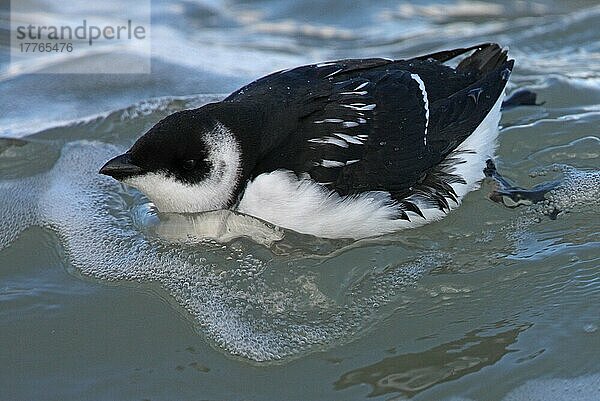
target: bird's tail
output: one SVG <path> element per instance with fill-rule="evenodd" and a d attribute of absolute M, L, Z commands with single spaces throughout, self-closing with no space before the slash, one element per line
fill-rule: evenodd
<path fill-rule="evenodd" d="M 456 68 L 459 71 L 464 71 L 473 70 L 478 72 L 483 75 L 496 70 L 503 66 L 507 63 L 508 59 L 507 53 L 509 49 L 502 49 L 498 44 L 492 43 L 490 44 L 480 45 L 475 52 L 461 61 Z"/>
<path fill-rule="evenodd" d="M 475 72 L 479 75 L 485 75 L 506 65 L 508 58 L 507 54 L 508 49 L 504 49 L 495 43 L 486 43 L 464 48 L 460 48 L 433 53 L 417 57 L 417 59 L 422 60 L 433 59 L 443 63 L 474 50 L 472 54 L 463 59 L 456 68 L 459 71 L 466 71 L 471 70 Z"/>

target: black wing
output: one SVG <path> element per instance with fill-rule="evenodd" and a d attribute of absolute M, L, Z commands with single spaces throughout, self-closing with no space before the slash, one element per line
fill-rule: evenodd
<path fill-rule="evenodd" d="M 453 199 L 454 193 L 449 184 L 462 180 L 442 170 L 440 163 L 474 131 L 491 109 L 502 92 L 514 63 L 507 60 L 506 52 L 494 43 L 437 53 L 407 60 L 364 59 L 339 61 L 306 66 L 269 75 L 233 93 L 223 102 L 238 103 L 259 103 L 264 113 L 261 131 L 261 155 L 252 172 L 253 176 L 280 168 L 288 169 L 300 174 L 307 173 L 315 180 L 344 195 L 373 190 L 386 190 L 399 202 L 415 191 L 437 203 L 442 208 L 449 207 L 446 198 Z M 442 63 L 474 48 L 474 53 L 453 68 Z"/>

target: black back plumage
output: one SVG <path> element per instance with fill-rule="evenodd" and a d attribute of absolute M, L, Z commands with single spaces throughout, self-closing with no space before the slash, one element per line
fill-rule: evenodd
<path fill-rule="evenodd" d="M 304 174 L 343 195 L 376 190 L 388 191 L 405 209 L 420 213 L 417 208 L 405 199 L 416 192 L 443 209 L 448 209 L 448 201 L 456 200 L 450 183 L 461 182 L 461 177 L 453 176 L 444 161 L 470 135 L 483 120 L 501 95 L 513 66 L 513 60 L 507 60 L 506 52 L 494 43 L 435 53 L 406 60 L 354 59 L 304 66 L 271 74 L 244 87 L 227 97 L 222 104 L 254 110 L 254 118 L 261 122 L 244 127 L 236 127 L 240 134 L 251 136 L 255 156 L 247 178 L 278 169 L 289 169 L 300 175 Z M 473 50 L 472 54 L 461 61 L 455 69 L 445 65 L 446 61 Z"/>

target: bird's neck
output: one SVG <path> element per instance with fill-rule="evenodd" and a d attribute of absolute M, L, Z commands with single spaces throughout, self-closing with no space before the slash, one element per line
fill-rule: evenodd
<path fill-rule="evenodd" d="M 237 201 L 239 194 L 244 190 L 246 182 L 250 179 L 255 168 L 261 159 L 273 149 L 274 143 L 265 142 L 263 133 L 265 129 L 265 114 L 259 105 L 246 102 L 242 103 L 238 102 L 219 102 L 203 106 L 208 109 L 212 116 L 227 128 L 234 136 L 238 144 L 241 151 L 240 170 L 240 175 L 234 191 L 235 195 L 231 201 L 229 207 L 233 206 Z"/>

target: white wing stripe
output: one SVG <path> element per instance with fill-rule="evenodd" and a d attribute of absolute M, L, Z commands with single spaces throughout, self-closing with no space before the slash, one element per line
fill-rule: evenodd
<path fill-rule="evenodd" d="M 323 137 L 321 138 L 317 138 L 309 139 L 308 142 L 323 144 L 329 144 L 337 146 L 344 148 L 348 148 L 348 143 L 343 140 L 337 138 L 331 137 Z"/>
<path fill-rule="evenodd" d="M 429 104 L 425 84 L 418 74 L 411 74 L 411 78 L 415 80 L 418 84 L 422 94 L 424 103 L 425 113 L 425 127 L 424 136 L 423 140 L 425 145 L 427 145 L 427 135 L 429 120 Z"/>
<path fill-rule="evenodd" d="M 326 76 L 324 77 L 326 78 L 328 78 L 332 77 L 342 71 L 344 69 L 339 69 L 331 73 Z"/>
<path fill-rule="evenodd" d="M 334 133 L 334 135 L 340 138 L 349 143 L 351 143 L 361 145 L 363 144 L 361 140 L 356 137 L 341 133 Z"/>
<path fill-rule="evenodd" d="M 376 104 L 371 104 L 367 105 L 361 104 L 353 104 L 351 105 L 340 105 L 343 107 L 348 108 L 353 110 L 362 111 L 367 111 L 372 110 L 376 108 Z"/>
<path fill-rule="evenodd" d="M 326 168 L 337 167 L 341 167 L 345 165 L 345 163 L 343 162 L 331 160 L 324 159 L 318 164 L 321 165 L 321 166 Z"/>
<path fill-rule="evenodd" d="M 342 92 L 339 94 L 344 95 L 364 95 L 368 93 L 367 91 L 350 91 L 348 92 Z"/>
<path fill-rule="evenodd" d="M 319 68 L 325 67 L 328 66 L 334 65 L 337 63 L 335 62 L 326 62 L 322 63 L 316 64 L 316 67 Z"/>
<path fill-rule="evenodd" d="M 344 120 L 336 118 L 329 118 L 322 120 L 318 120 L 314 121 L 315 124 L 328 123 L 340 123 L 344 122 Z"/>

